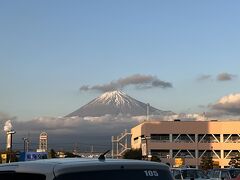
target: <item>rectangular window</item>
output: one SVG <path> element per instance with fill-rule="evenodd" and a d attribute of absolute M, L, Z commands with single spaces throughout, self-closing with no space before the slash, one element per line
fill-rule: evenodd
<path fill-rule="evenodd" d="M 194 158 L 195 156 L 195 150 L 173 150 L 173 157 L 178 158 Z"/>
<path fill-rule="evenodd" d="M 170 142 L 170 138 L 169 134 L 151 134 L 151 141 L 154 140 L 160 141 L 163 142 Z"/>
<path fill-rule="evenodd" d="M 220 134 L 199 134 L 198 137 L 198 142 L 203 143 L 216 143 L 220 142 Z"/>
<path fill-rule="evenodd" d="M 160 156 L 158 157 L 165 158 L 169 158 L 170 151 L 168 150 L 153 149 L 151 151 L 151 155 Z"/>
<path fill-rule="evenodd" d="M 238 134 L 230 134 L 232 135 L 228 134 L 224 134 L 224 142 L 227 143 L 240 143 L 240 138 Z"/>

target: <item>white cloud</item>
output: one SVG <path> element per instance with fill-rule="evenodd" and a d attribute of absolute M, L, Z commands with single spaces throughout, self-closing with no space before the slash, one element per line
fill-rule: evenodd
<path fill-rule="evenodd" d="M 96 148 L 104 148 L 103 150 L 109 149 L 111 146 L 111 136 L 116 136 L 123 132 L 126 128 L 129 133 L 129 130 L 140 122 L 136 119 L 128 116 L 121 116 L 123 115 L 116 116 L 106 115 L 101 117 L 87 117 L 83 118 L 79 117 L 67 117 L 69 118 L 61 117 L 42 117 L 36 118 L 30 121 L 20 121 L 16 120 L 12 121 L 16 134 L 14 137 L 14 141 L 19 147 L 17 148 L 22 149 L 22 138 L 30 134 L 31 143 L 37 148 L 39 135 L 41 131 L 47 131 L 49 138 L 49 148 L 59 148 L 63 147 L 71 150 L 74 143 L 81 143 L 81 149 L 88 148 L 92 144 L 96 146 Z M 4 141 L 5 136 L 1 136 L 0 140 Z"/>
<path fill-rule="evenodd" d="M 240 115 L 240 93 L 234 93 L 236 94 L 231 94 L 223 97 L 218 100 L 215 104 L 211 105 L 210 104 L 210 108 L 214 111 L 215 111 L 215 115 L 217 113 L 219 113 L 219 115 L 232 115 L 236 116 Z"/>
<path fill-rule="evenodd" d="M 117 130 L 121 131 L 125 128 L 130 128 L 139 122 L 135 119 L 129 116 L 120 116 L 122 115 L 117 116 L 105 115 L 106 116 L 98 117 L 83 117 L 85 118 L 79 117 L 42 117 L 36 118 L 30 121 L 26 121 L 22 122 L 18 121 L 15 121 L 15 128 L 16 130 L 25 131 L 29 129 L 33 131 L 40 131 L 44 129 L 45 130 L 49 132 L 59 133 L 63 132 L 72 133 L 76 133 L 81 134 L 88 133 L 93 132 L 91 133 L 96 133 L 100 132 L 103 133 L 106 131 L 112 131 L 113 134 L 115 134 Z"/>
<path fill-rule="evenodd" d="M 4 129 L 5 132 L 12 131 L 13 127 L 11 121 L 12 120 L 8 120 L 5 122 Z"/>

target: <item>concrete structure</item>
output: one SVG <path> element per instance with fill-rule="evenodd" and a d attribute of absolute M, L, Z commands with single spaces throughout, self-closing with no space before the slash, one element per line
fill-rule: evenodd
<path fill-rule="evenodd" d="M 131 138 L 131 133 L 127 132 L 126 128 L 125 131 L 118 136 L 116 137 L 112 136 L 112 153 L 111 151 L 112 158 L 121 158 L 122 156 L 126 151 L 131 149 L 131 144 L 129 143 Z"/>
<path fill-rule="evenodd" d="M 195 166 L 199 166 L 201 162 L 201 158 L 205 156 L 212 156 L 214 161 L 216 165 L 219 165 L 219 167 L 227 167 L 230 159 L 235 156 L 240 156 L 240 121 L 219 121 L 215 120 L 209 121 L 184 121 L 177 120 L 173 121 L 159 121 L 155 122 L 151 121 L 146 121 L 132 128 L 131 131 L 132 136 L 131 141 L 131 148 L 142 148 L 143 152 L 143 155 L 156 155 L 160 157 L 163 162 L 167 162 L 174 166 L 175 164 L 175 160 L 180 158 L 184 159 L 185 165 Z"/>
<path fill-rule="evenodd" d="M 45 132 L 41 132 L 39 138 L 39 149 L 37 149 L 37 152 L 47 152 L 48 148 L 47 143 L 48 145 L 48 134 Z"/>

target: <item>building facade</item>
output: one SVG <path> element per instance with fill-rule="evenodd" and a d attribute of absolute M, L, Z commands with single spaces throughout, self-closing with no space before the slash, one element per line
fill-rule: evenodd
<path fill-rule="evenodd" d="M 185 165 L 196 167 L 200 165 L 202 157 L 210 156 L 213 157 L 215 166 L 224 167 L 228 167 L 230 159 L 236 156 L 240 156 L 240 121 L 219 121 L 215 120 L 209 121 L 184 121 L 177 120 L 173 121 L 159 121 L 155 122 L 151 121 L 146 121 L 136 126 L 131 129 L 131 148 L 142 148 L 143 155 L 150 156 L 156 155 L 156 156 L 160 157 L 163 162 L 170 163 L 173 167 L 176 163 L 176 160 L 181 158 L 184 162 Z"/>

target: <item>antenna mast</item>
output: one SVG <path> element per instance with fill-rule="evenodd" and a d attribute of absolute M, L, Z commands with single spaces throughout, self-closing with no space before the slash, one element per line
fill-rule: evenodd
<path fill-rule="evenodd" d="M 149 108 L 150 104 L 148 102 L 147 105 L 147 118 L 146 118 L 148 122 L 149 118 Z"/>

